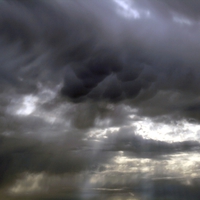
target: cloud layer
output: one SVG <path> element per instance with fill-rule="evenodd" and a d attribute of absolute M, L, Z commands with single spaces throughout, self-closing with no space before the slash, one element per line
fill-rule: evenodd
<path fill-rule="evenodd" d="M 169 198 L 184 199 L 187 190 L 187 198 L 198 199 L 199 193 L 197 189 L 199 185 L 199 118 L 199 86 L 200 74 L 199 68 L 200 60 L 198 52 L 200 51 L 199 36 L 199 4 L 197 0 L 190 1 L 176 0 L 171 1 L 142 0 L 138 1 L 124 0 L 75 0 L 71 1 L 59 0 L 1 0 L 0 5 L 0 164 L 0 196 L 4 199 L 50 198 L 49 192 L 55 199 L 64 198 L 90 199 L 97 198 L 101 195 L 105 196 L 109 199 L 136 198 L 159 198 L 168 195 Z M 178 191 L 178 196 L 174 190 Z"/>

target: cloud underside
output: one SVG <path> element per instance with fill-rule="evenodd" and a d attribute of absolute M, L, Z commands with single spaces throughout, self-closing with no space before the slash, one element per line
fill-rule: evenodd
<path fill-rule="evenodd" d="M 199 154 L 200 86 L 199 53 L 200 49 L 199 40 L 199 10 L 200 4 L 197 0 L 189 1 L 178 0 L 168 1 L 144 0 L 140 1 L 112 0 L 108 1 L 86 0 L 65 1 L 61 0 L 50 0 L 46 1 L 34 0 L 1 0 L 0 5 L 0 143 L 0 198 L 7 199 L 96 199 L 101 195 L 107 199 L 138 199 L 147 198 L 160 199 L 164 196 L 169 199 L 198 199 L 199 193 Z"/>

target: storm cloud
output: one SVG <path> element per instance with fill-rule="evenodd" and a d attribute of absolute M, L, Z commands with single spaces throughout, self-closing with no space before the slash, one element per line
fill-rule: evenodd
<path fill-rule="evenodd" d="M 114 192 L 118 190 L 118 200 L 123 196 L 127 198 L 160 198 L 167 193 L 170 198 L 186 198 L 182 191 L 188 191 L 188 197 L 197 199 L 199 182 L 199 158 L 200 138 L 199 130 L 200 60 L 199 12 L 200 4 L 197 0 L 187 1 L 175 0 L 163 1 L 151 0 L 50 0 L 1 0 L 0 5 L 0 142 L 0 197 L 6 199 L 29 198 L 38 199 L 51 197 L 69 199 L 73 198 L 82 199 L 98 198 L 99 194 L 105 195 L 109 200 L 115 198 Z M 173 186 L 179 191 L 179 197 L 172 191 Z M 71 178 L 71 187 L 69 182 Z"/>

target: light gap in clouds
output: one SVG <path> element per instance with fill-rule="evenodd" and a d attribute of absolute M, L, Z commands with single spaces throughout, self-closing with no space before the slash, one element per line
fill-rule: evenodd
<path fill-rule="evenodd" d="M 148 9 L 135 8 L 137 7 L 135 6 L 133 1 L 127 0 L 113 0 L 114 2 L 115 3 L 116 3 L 118 8 L 117 11 L 118 14 L 126 18 L 127 19 L 133 19 L 138 20 L 142 18 L 150 18 L 151 16 L 151 11 Z"/>
<path fill-rule="evenodd" d="M 55 99 L 57 95 L 57 89 L 51 90 L 47 88 L 41 88 L 41 91 L 37 94 L 33 94 L 23 95 L 15 98 L 15 101 L 13 101 L 8 110 L 8 112 L 14 115 L 19 116 L 25 117 L 26 116 L 32 116 L 40 118 L 48 123 L 63 122 L 61 115 L 63 110 L 66 109 L 67 103 L 64 105 L 60 105 L 55 109 L 52 110 L 54 111 L 47 111 L 43 110 L 40 106 L 51 101 Z"/>
<path fill-rule="evenodd" d="M 118 186 L 113 189 L 123 191 L 127 184 L 138 185 L 139 182 L 143 181 L 144 187 L 146 181 L 151 180 L 157 180 L 161 179 L 166 180 L 180 180 L 183 184 L 187 185 L 191 184 L 192 180 L 199 177 L 199 171 L 198 167 L 200 162 L 200 158 L 198 153 L 187 153 L 183 154 L 183 153 L 171 155 L 172 156 L 166 155 L 160 160 L 144 158 L 129 158 L 124 155 L 124 152 L 118 152 L 118 155 L 113 158 L 110 162 L 105 164 L 106 170 L 98 173 L 94 173 L 88 176 L 87 186 L 84 191 L 85 193 L 90 191 L 94 189 L 101 188 L 102 190 L 105 188 L 109 189 L 109 185 Z"/>
<path fill-rule="evenodd" d="M 131 2 L 128 0 L 112 0 L 118 5 L 119 9 L 118 10 L 119 14 L 120 14 L 125 17 L 127 18 L 131 18 L 138 19 L 141 17 L 139 12 L 138 10 L 133 8 Z"/>
<path fill-rule="evenodd" d="M 160 141 L 164 141 L 172 143 L 173 142 L 180 142 L 190 140 L 195 140 L 200 141 L 199 132 L 200 134 L 200 125 L 196 124 L 189 123 L 188 121 L 184 120 L 181 121 L 177 121 L 177 124 L 166 124 L 162 122 L 155 122 L 145 117 L 142 121 L 138 122 L 134 122 L 132 125 L 137 127 L 136 132 L 136 134 L 140 135 L 144 138 L 147 139 L 151 139 Z"/>
<path fill-rule="evenodd" d="M 101 141 L 109 138 L 109 134 L 116 133 L 122 128 L 125 127 L 131 130 L 132 129 L 133 134 L 139 135 L 146 139 L 151 139 L 159 141 L 171 142 L 180 142 L 190 140 L 195 140 L 200 141 L 200 125 L 195 123 L 191 123 L 186 120 L 180 120 L 169 123 L 162 122 L 157 122 L 152 119 L 147 117 L 143 117 L 138 115 L 137 110 L 130 108 L 124 105 L 123 108 L 124 111 L 128 120 L 128 124 L 112 125 L 112 116 L 103 118 L 96 117 L 93 125 L 86 135 L 85 140 L 102 142 Z M 41 108 L 42 104 L 54 99 L 56 95 L 56 91 L 44 89 L 36 95 L 31 94 L 20 97 L 16 100 L 12 102 L 8 110 L 13 115 L 31 117 L 41 118 L 41 119 L 50 124 L 62 124 L 62 127 L 70 127 L 71 119 L 62 118 L 65 110 L 67 113 L 72 104 L 67 102 L 60 105 L 51 110 L 46 110 Z M 112 108 L 112 112 L 113 110 L 116 108 Z M 73 105 L 75 107 L 77 105 Z"/>
<path fill-rule="evenodd" d="M 34 174 L 26 173 L 23 178 L 19 179 L 9 188 L 8 192 L 12 195 L 32 194 L 43 193 L 51 193 L 51 190 L 63 191 L 63 187 L 67 191 L 74 187 L 76 189 L 73 181 L 82 185 L 81 189 L 82 191 L 82 195 L 84 196 L 88 194 L 94 195 L 97 193 L 92 190 L 99 190 L 96 188 L 104 188 L 109 190 L 109 185 L 116 185 L 115 190 L 123 190 L 125 185 L 131 182 L 136 184 L 139 180 L 144 179 L 142 180 L 149 179 L 153 180 L 160 179 L 180 179 L 183 183 L 187 184 L 191 183 L 192 179 L 199 178 L 199 171 L 198 167 L 200 163 L 200 157 L 198 153 L 183 153 L 163 156 L 163 159 L 159 160 L 146 158 L 135 158 L 127 157 L 122 150 L 116 156 L 111 159 L 108 163 L 104 164 L 106 170 L 96 173 L 92 173 L 86 172 L 76 175 L 76 180 L 70 180 L 72 175 L 67 175 L 59 176 L 53 175 L 53 176 L 42 173 Z M 85 177 L 87 181 L 84 183 Z M 58 187 L 63 186 L 60 188 Z"/>
<path fill-rule="evenodd" d="M 27 95 L 23 97 L 21 106 L 20 107 L 16 112 L 17 115 L 22 115 L 26 116 L 31 114 L 35 111 L 37 102 L 38 102 L 38 98 L 35 96 L 31 95 Z"/>

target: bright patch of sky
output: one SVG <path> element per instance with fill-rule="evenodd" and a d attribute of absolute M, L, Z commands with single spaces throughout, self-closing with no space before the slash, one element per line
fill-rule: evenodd
<path fill-rule="evenodd" d="M 143 184 L 145 185 L 145 180 L 172 179 L 180 180 L 185 184 L 190 186 L 192 179 L 199 177 L 200 169 L 199 171 L 200 157 L 198 153 L 183 153 L 163 156 L 161 160 L 145 158 L 130 158 L 125 156 L 124 152 L 120 151 L 110 162 L 104 164 L 105 170 L 97 173 L 84 173 L 77 176 L 75 180 L 79 182 L 81 186 L 82 191 L 81 196 L 84 197 L 92 196 L 99 193 L 97 191 L 118 191 L 123 192 L 125 184 L 131 182 L 137 185 L 138 181 L 143 180 Z M 51 193 L 52 189 L 59 191 L 64 189 L 65 191 L 76 185 L 71 181 L 75 179 L 72 179 L 68 174 L 61 176 L 55 176 L 48 175 L 43 173 L 35 174 L 26 173 L 22 178 L 17 180 L 14 184 L 8 191 L 11 195 L 17 195 L 28 194 L 32 193 L 36 194 L 40 192 L 45 193 Z M 116 185 L 116 188 L 111 188 L 107 187 L 107 182 L 109 186 L 110 185 Z M 86 181 L 84 187 L 82 184 L 86 177 Z M 133 192 L 131 196 L 134 196 Z M 48 186 L 45 184 L 48 183 Z"/>
<path fill-rule="evenodd" d="M 139 12 L 138 11 L 138 10 L 133 8 L 131 2 L 128 0 L 113 0 L 118 6 L 118 13 L 127 18 L 131 18 L 138 19 L 141 17 Z"/>
<path fill-rule="evenodd" d="M 190 140 L 196 140 L 200 141 L 200 125 L 196 124 L 190 123 L 186 120 L 177 121 L 175 124 L 167 124 L 160 122 L 153 122 L 151 119 L 147 118 L 143 118 L 141 121 L 137 122 L 133 122 L 132 125 L 137 127 L 136 132 L 136 134 L 140 135 L 147 139 L 152 139 L 160 141 L 173 142 L 178 142 Z"/>
<path fill-rule="evenodd" d="M 37 95 L 33 95 L 33 94 L 21 96 L 17 98 L 17 96 L 13 101 L 9 108 L 8 107 L 8 112 L 12 114 L 24 117 L 27 116 L 32 116 L 40 118 L 45 121 L 49 123 L 62 122 L 64 122 L 63 121 L 60 115 L 61 114 L 63 109 L 65 109 L 66 109 L 66 105 L 64 106 L 65 108 L 63 108 L 63 105 L 61 105 L 58 109 L 57 107 L 55 112 L 54 108 L 52 112 L 46 111 L 45 111 L 40 107 L 41 105 L 51 101 L 52 100 L 56 98 L 57 93 L 57 89 L 52 90 L 45 88 L 41 88 L 41 90 Z"/>
<path fill-rule="evenodd" d="M 106 170 L 98 174 L 93 175 L 90 180 L 90 183 L 97 186 L 103 186 L 104 182 L 111 181 L 114 175 L 121 175 L 121 179 L 113 180 L 115 183 L 120 183 L 125 178 L 127 183 L 129 180 L 135 180 L 137 183 L 137 180 L 142 178 L 161 179 L 181 179 L 184 183 L 189 184 L 192 179 L 199 177 L 199 171 L 200 157 L 198 153 L 183 153 L 163 156 L 163 159 L 160 160 L 147 158 L 132 158 L 124 156 L 123 152 L 119 152 L 117 156 L 115 156 L 111 162 L 106 164 L 105 165 Z M 109 176 L 110 178 L 111 180 L 109 180 Z"/>
<path fill-rule="evenodd" d="M 29 115 L 35 111 L 37 102 L 38 102 L 38 98 L 32 95 L 28 95 L 23 97 L 21 106 L 16 112 L 17 115 L 22 115 L 26 116 Z"/>
<path fill-rule="evenodd" d="M 151 14 L 150 10 L 143 9 L 139 9 L 135 6 L 133 1 L 127 0 L 113 0 L 117 7 L 117 13 L 122 16 L 128 19 L 133 19 L 137 20 L 143 18 L 148 18 L 152 15 Z"/>

